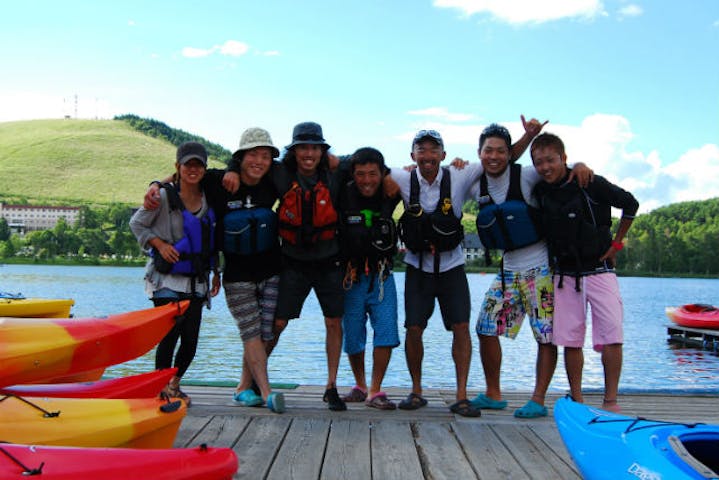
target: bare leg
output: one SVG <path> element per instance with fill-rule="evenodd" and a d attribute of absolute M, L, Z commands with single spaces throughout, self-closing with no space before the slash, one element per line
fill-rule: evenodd
<path fill-rule="evenodd" d="M 265 349 L 268 358 L 276 346 L 282 333 L 288 324 L 288 320 L 284 319 L 279 319 L 275 318 L 273 326 L 273 332 L 274 338 L 271 340 L 265 343 Z"/>
<path fill-rule="evenodd" d="M 422 386 L 421 382 L 423 355 L 424 353 L 422 335 L 423 335 L 423 329 L 417 326 L 411 326 L 406 329 L 405 346 L 406 361 L 412 380 L 412 392 L 421 396 L 422 392 Z"/>
<path fill-rule="evenodd" d="M 267 357 L 264 344 L 259 336 L 244 342 L 243 375 L 243 381 L 245 378 L 245 366 L 249 367 L 249 372 L 251 376 L 250 383 L 253 378 L 260 389 L 262 397 L 266 400 L 271 391 L 269 384 L 267 372 Z"/>
<path fill-rule="evenodd" d="M 392 348 L 388 347 L 374 347 L 373 352 L 373 364 L 371 384 L 369 391 L 369 396 L 373 395 L 381 391 L 381 385 L 385 375 L 391 356 Z"/>
<path fill-rule="evenodd" d="M 340 317 L 325 317 L 326 335 L 326 349 L 328 372 L 327 388 L 332 388 L 336 387 L 337 374 L 341 355 L 342 339 L 342 326 Z"/>
<path fill-rule="evenodd" d="M 538 348 L 536 366 L 536 378 L 534 391 L 532 396 L 532 400 L 540 405 L 544 405 L 545 397 L 550 383 L 554 374 L 557 362 L 557 346 L 550 344 L 538 344 Z"/>
<path fill-rule="evenodd" d="M 367 391 L 366 379 L 365 362 L 365 352 L 361 350 L 361 352 L 347 356 L 355 379 L 355 384 L 359 387 L 364 391 Z"/>
<path fill-rule="evenodd" d="M 452 354 L 455 365 L 457 386 L 456 397 L 457 401 L 467 399 L 467 393 L 466 389 L 471 359 L 471 342 L 468 323 L 461 323 L 452 326 L 453 335 Z"/>
<path fill-rule="evenodd" d="M 618 386 L 620 377 L 623 358 L 623 344 L 612 344 L 610 345 L 604 345 L 601 356 L 604 369 L 605 385 L 604 402 L 604 406 L 613 409 L 617 409 Z"/>
<path fill-rule="evenodd" d="M 502 352 L 499 338 L 495 336 L 479 335 L 479 351 L 485 377 L 486 387 L 486 391 L 485 395 L 490 398 L 498 401 L 502 399 L 500 385 L 500 373 L 502 358 Z"/>
<path fill-rule="evenodd" d="M 582 388 L 582 375 L 584 360 L 583 352 L 582 348 L 570 347 L 564 347 L 565 367 L 570 388 L 570 393 L 573 399 L 578 402 L 583 403 Z"/>

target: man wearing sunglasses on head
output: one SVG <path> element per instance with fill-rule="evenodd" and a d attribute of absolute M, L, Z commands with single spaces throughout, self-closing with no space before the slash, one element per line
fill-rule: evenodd
<path fill-rule="evenodd" d="M 439 166 L 446 156 L 442 136 L 436 130 L 420 130 L 413 139 L 411 157 L 418 167 L 411 172 L 401 170 L 393 171 L 392 176 L 399 186 L 406 211 L 399 222 L 400 236 L 407 250 L 404 260 L 407 265 L 405 280 L 405 354 L 412 381 L 412 393 L 398 405 L 400 409 L 413 410 L 426 406 L 427 400 L 422 397 L 421 373 L 424 350 L 422 336 L 435 306 L 435 298 L 439 303 L 445 328 L 453 333 L 452 354 L 454 360 L 457 386 L 456 401 L 450 408 L 452 412 L 463 416 L 478 417 L 481 411 L 468 402 L 466 388 L 471 356 L 471 340 L 469 330 L 470 304 L 469 289 L 464 267 L 464 256 L 462 249 L 463 230 L 460 221 L 464 202 L 469 199 L 470 188 L 483 172 L 482 164 L 472 163 L 461 169 Z M 516 160 L 526 149 L 533 138 L 541 131 L 542 126 L 535 118 L 527 122 L 522 115 L 525 135 L 512 146 L 512 161 Z"/>

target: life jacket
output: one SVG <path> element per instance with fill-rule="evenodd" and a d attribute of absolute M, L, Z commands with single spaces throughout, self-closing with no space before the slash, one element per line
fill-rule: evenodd
<path fill-rule="evenodd" d="M 338 215 L 333 205 L 326 175 L 321 175 L 314 187 L 310 190 L 304 190 L 297 180 L 293 181 L 289 189 L 282 198 L 278 209 L 279 231 L 280 236 L 283 240 L 293 245 L 308 247 L 321 240 L 330 240 L 336 237 L 338 222 Z"/>
<path fill-rule="evenodd" d="M 592 201 L 585 190 L 579 187 L 577 183 L 573 182 L 559 186 L 548 186 L 545 192 L 539 195 L 541 210 L 549 252 L 555 271 L 559 265 L 560 272 L 566 271 L 566 265 L 572 265 L 577 280 L 574 288 L 579 291 L 579 275 L 588 266 L 594 266 L 606 250 L 610 241 L 609 228 L 598 224 L 592 205 Z M 562 287 L 562 276 L 558 287 Z"/>
<path fill-rule="evenodd" d="M 216 217 L 212 208 L 208 208 L 203 218 L 198 218 L 186 209 L 175 186 L 168 183 L 161 185 L 166 189 L 170 211 L 181 209 L 183 224 L 183 237 L 172 245 L 180 255 L 178 262 L 172 263 L 165 261 L 161 255 L 153 249 L 150 253 L 153 257 L 156 270 L 161 273 L 183 275 L 203 279 L 214 266 L 215 237 Z"/>
<path fill-rule="evenodd" d="M 223 250 L 227 253 L 242 255 L 248 255 L 262 253 L 275 248 L 278 244 L 278 224 L 277 215 L 272 209 L 262 205 L 269 204 L 258 199 L 258 205 L 252 205 L 252 198 L 248 195 L 246 201 L 227 201 L 228 212 L 223 216 Z"/>
<path fill-rule="evenodd" d="M 395 223 L 392 217 L 394 203 L 386 201 L 382 202 L 380 211 L 369 209 L 360 209 L 360 195 L 353 182 L 349 182 L 343 192 L 342 207 L 342 221 L 340 229 L 340 246 L 344 257 L 354 264 L 354 268 L 363 267 L 374 271 L 380 262 L 391 261 L 397 251 L 397 231 Z"/>
<path fill-rule="evenodd" d="M 439 252 L 450 251 L 457 247 L 462 241 L 464 237 L 464 230 L 460 219 L 454 214 L 451 197 L 451 181 L 449 169 L 443 166 L 443 173 L 440 185 L 440 196 L 435 210 L 429 214 L 422 209 L 419 200 L 419 182 L 416 170 L 411 171 L 410 182 L 410 195 L 409 204 L 400 218 L 398 224 L 399 237 L 410 251 L 421 256 L 425 252 L 433 252 L 435 256 L 435 273 L 438 273 L 439 265 Z"/>
<path fill-rule="evenodd" d="M 498 249 L 505 251 L 511 251 L 531 245 L 542 239 L 541 216 L 539 210 L 527 204 L 522 194 L 521 187 L 521 165 L 513 164 L 510 168 L 509 186 L 505 201 L 499 204 L 495 203 L 488 191 L 488 182 L 485 172 L 480 176 L 479 211 L 476 220 L 477 231 L 479 238 L 485 249 L 485 257 L 489 264 L 489 250 Z"/>

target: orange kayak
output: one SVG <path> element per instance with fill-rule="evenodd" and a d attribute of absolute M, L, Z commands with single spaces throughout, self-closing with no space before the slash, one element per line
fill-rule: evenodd
<path fill-rule="evenodd" d="M 149 351 L 167 334 L 174 324 L 176 315 L 183 314 L 189 304 L 188 300 L 158 307 L 99 318 L 62 319 L 20 318 L 6 317 L 0 319 L 0 387 L 35 382 L 92 370 L 124 362 L 138 357 Z"/>
<path fill-rule="evenodd" d="M 0 395 L 14 394 L 19 396 L 34 397 L 81 398 L 149 398 L 157 396 L 177 372 L 177 368 L 174 367 L 131 376 L 89 382 L 69 383 L 18 385 L 4 388 L 0 388 Z"/>
<path fill-rule="evenodd" d="M 6 444 L 0 444 L 0 478 L 5 480 L 27 478 L 34 475 L 43 480 L 75 480 L 79 479 L 132 480 L 148 479 L 157 480 L 230 480 L 238 469 L 238 460 L 232 449 L 207 447 L 168 449 L 144 450 L 113 448 L 90 448 L 37 446 Z"/>
<path fill-rule="evenodd" d="M 158 398 L 140 399 L 74 399 L 5 396 L 0 398 L 0 429 L 3 441 L 11 443 L 67 446 L 90 447 L 163 448 L 171 448 L 186 410 L 184 402 L 177 400 L 169 402 Z"/>

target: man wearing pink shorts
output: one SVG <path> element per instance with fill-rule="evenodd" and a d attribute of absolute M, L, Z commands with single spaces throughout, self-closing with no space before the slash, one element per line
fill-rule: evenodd
<path fill-rule="evenodd" d="M 554 295 L 553 344 L 564 347 L 565 367 L 573 400 L 583 402 L 581 385 L 584 360 L 583 351 L 586 329 L 587 305 L 592 309 L 592 341 L 594 349 L 601 353 L 605 382 L 603 409 L 620 411 L 617 399 L 622 362 L 623 330 L 623 308 L 615 271 L 615 254 L 624 247 L 622 241 L 631 225 L 639 205 L 632 194 L 596 175 L 593 182 L 585 188 L 580 188 L 575 181 L 567 182 L 571 171 L 566 164 L 567 158 L 563 142 L 555 135 L 546 133 L 536 137 L 531 147 L 532 162 L 543 180 L 533 189 L 542 210 L 542 221 L 548 244 L 550 259 L 554 272 Z M 622 215 L 615 237 L 611 235 L 611 207 L 622 209 Z"/>

